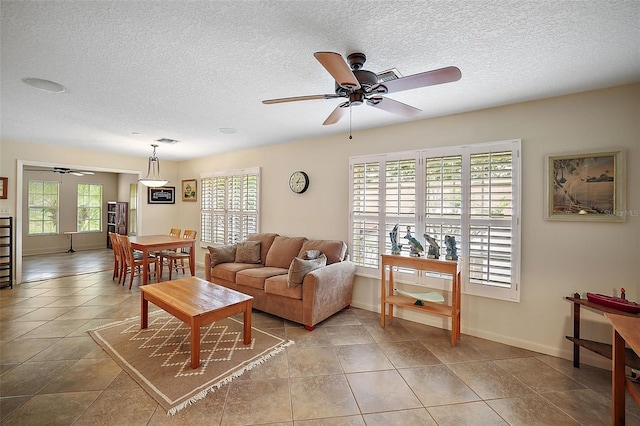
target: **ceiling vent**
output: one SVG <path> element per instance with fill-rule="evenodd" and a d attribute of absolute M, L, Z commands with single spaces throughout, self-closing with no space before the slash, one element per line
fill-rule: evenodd
<path fill-rule="evenodd" d="M 178 143 L 180 141 L 176 140 L 167 138 L 162 138 L 155 141 L 161 143 L 166 144 L 170 144 L 170 145 Z"/>
<path fill-rule="evenodd" d="M 379 84 L 387 81 L 394 80 L 401 78 L 402 76 L 398 70 L 394 68 L 381 72 L 377 74 Z"/>

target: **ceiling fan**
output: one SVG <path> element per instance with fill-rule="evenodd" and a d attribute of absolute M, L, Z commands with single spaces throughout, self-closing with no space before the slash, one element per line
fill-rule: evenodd
<path fill-rule="evenodd" d="M 69 168 L 61 167 L 38 167 L 34 168 L 28 168 L 24 170 L 31 171 L 46 171 L 61 174 L 69 174 L 77 176 L 94 175 L 95 173 L 90 171 L 86 171 L 74 170 Z"/>
<path fill-rule="evenodd" d="M 452 66 L 403 77 L 382 81 L 376 73 L 362 69 L 367 57 L 362 53 L 353 53 L 347 56 L 347 63 L 339 53 L 331 52 L 317 52 L 313 55 L 335 80 L 335 94 L 322 94 L 263 100 L 262 104 L 272 104 L 308 100 L 346 98 L 347 100 L 336 107 L 323 123 L 323 125 L 335 124 L 342 118 L 348 107 L 364 104 L 409 118 L 416 116 L 422 110 L 391 99 L 382 95 L 429 86 L 457 81 L 461 78 L 461 72 L 457 67 Z"/>

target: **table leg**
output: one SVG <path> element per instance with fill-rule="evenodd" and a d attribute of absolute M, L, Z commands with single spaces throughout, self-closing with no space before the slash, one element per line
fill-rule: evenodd
<path fill-rule="evenodd" d="M 252 301 L 248 300 L 245 304 L 244 319 L 244 328 L 243 332 L 244 340 L 244 344 L 246 345 L 251 343 L 251 332 L 252 310 Z"/>
<path fill-rule="evenodd" d="M 625 342 L 621 335 L 614 328 L 613 333 L 612 364 L 612 425 L 625 425 L 625 419 Z"/>
<path fill-rule="evenodd" d="M 148 250 L 146 247 L 142 249 L 143 263 L 143 279 L 142 284 L 147 286 L 148 282 L 148 267 L 149 269 L 148 260 Z"/>
<path fill-rule="evenodd" d="M 193 243 L 190 250 L 190 257 L 189 264 L 190 268 L 191 276 L 194 276 L 195 274 L 195 243 Z"/>
<path fill-rule="evenodd" d="M 148 300 L 146 300 L 144 296 L 144 292 L 141 292 L 141 329 L 146 329 L 148 326 Z"/>
<path fill-rule="evenodd" d="M 194 318 L 191 322 L 191 368 L 194 369 L 200 367 L 200 323 Z"/>
<path fill-rule="evenodd" d="M 73 248 L 73 234 L 69 234 L 70 236 L 70 247 L 68 251 L 67 249 L 67 253 L 73 253 L 76 251 Z"/>
<path fill-rule="evenodd" d="M 381 266 L 381 272 L 382 270 L 381 277 L 381 327 L 385 328 L 386 306 L 386 272 L 384 262 Z"/>

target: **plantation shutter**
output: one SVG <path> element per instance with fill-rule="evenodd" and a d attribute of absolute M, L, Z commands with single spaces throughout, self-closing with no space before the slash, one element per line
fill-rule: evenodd
<path fill-rule="evenodd" d="M 220 173 L 202 178 L 202 197 L 201 226 L 202 241 L 218 244 L 233 244 L 245 240 L 250 234 L 259 232 L 259 168 Z"/>
<path fill-rule="evenodd" d="M 398 225 L 398 243 L 404 244 L 408 251 L 408 245 L 403 238 L 407 233 L 407 227 L 411 228 L 412 236 L 416 237 L 416 229 L 415 225 L 416 217 L 416 159 L 413 158 L 386 161 L 385 166 L 385 191 L 384 195 L 385 203 L 385 236 L 391 232 L 396 224 Z M 390 254 L 391 248 L 391 243 L 390 238 L 385 238 L 385 252 Z"/>
<path fill-rule="evenodd" d="M 424 158 L 425 170 L 425 233 L 436 240 L 439 246 L 442 258 L 446 255 L 444 240 L 447 235 L 454 236 L 457 242 L 461 245 L 461 229 L 463 197 L 462 176 L 462 155 L 454 155 L 452 156 L 442 156 L 428 157 Z M 429 251 L 427 246 L 424 251 Z"/>
<path fill-rule="evenodd" d="M 377 268 L 379 264 L 380 190 L 380 162 L 374 161 L 351 164 L 352 194 L 352 245 L 351 249 L 352 259 L 357 266 Z"/>
<path fill-rule="evenodd" d="M 513 173 L 512 166 L 513 156 L 511 151 L 502 152 L 474 154 L 470 155 L 470 197 L 469 254 L 469 283 L 509 288 L 512 284 L 513 238 Z"/>

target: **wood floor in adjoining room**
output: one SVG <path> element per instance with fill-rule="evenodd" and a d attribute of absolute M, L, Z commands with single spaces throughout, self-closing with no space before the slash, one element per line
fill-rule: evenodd
<path fill-rule="evenodd" d="M 448 331 L 396 318 L 384 328 L 380 327 L 379 314 L 356 308 L 343 310 L 309 332 L 299 325 L 258 311 L 253 312 L 253 326 L 295 341 L 293 346 L 171 417 L 114 362 L 85 331 L 140 314 L 139 278 L 131 290 L 112 281 L 112 256 L 106 264 L 108 270 L 34 281 L 0 290 L 0 424 L 5 425 L 159 425 L 163 424 L 250 425 L 482 425 L 491 424 L 534 425 L 608 425 L 611 421 L 611 372 L 588 366 L 573 369 L 572 362 L 462 334 L 458 347 L 451 347 Z M 87 271 L 87 264 L 80 251 L 60 257 L 68 264 L 55 266 L 57 271 Z M 627 425 L 640 425 L 640 409 L 627 397 Z M 27 273 L 34 278 L 50 272 L 41 261 Z M 197 276 L 203 277 L 203 268 L 197 268 Z"/>

